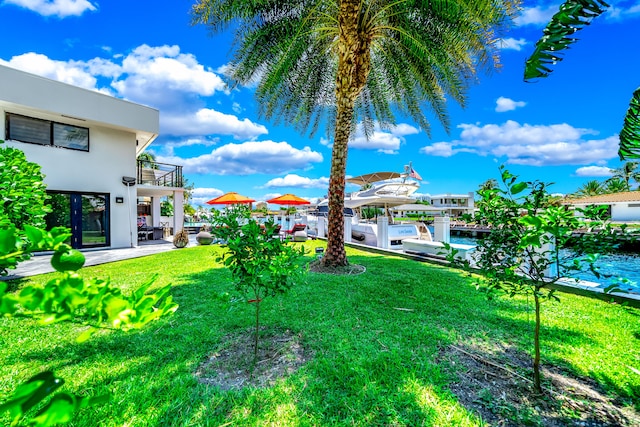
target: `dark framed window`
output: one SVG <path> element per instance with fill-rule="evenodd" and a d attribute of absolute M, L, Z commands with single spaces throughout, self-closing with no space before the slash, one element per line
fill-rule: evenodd
<path fill-rule="evenodd" d="M 29 117 L 11 113 L 6 113 L 6 139 L 11 140 L 42 145 L 48 145 L 65 148 L 84 151 L 89 151 L 89 128 L 82 127 L 40 119 Z"/>

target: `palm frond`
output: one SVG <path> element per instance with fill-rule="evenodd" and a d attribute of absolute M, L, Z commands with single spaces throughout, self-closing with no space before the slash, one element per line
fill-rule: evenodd
<path fill-rule="evenodd" d="M 621 160 L 629 159 L 636 158 L 634 159 L 640 158 L 640 87 L 634 91 L 629 108 L 625 116 L 623 128 L 619 135 L 620 143 L 618 154 Z"/>
<path fill-rule="evenodd" d="M 571 36 L 586 26 L 596 17 L 603 13 L 609 5 L 601 0 L 567 0 L 560 8 L 543 31 L 544 35 L 536 42 L 534 53 L 526 61 L 525 65 L 524 80 L 528 81 L 532 79 L 546 77 L 552 72 L 551 66 L 562 60 L 561 51 L 567 48 L 578 39 Z"/>

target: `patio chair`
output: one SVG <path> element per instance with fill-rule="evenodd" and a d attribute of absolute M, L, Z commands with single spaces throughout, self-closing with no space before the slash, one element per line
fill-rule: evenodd
<path fill-rule="evenodd" d="M 290 230 L 286 230 L 284 231 L 285 235 L 289 235 L 293 236 L 297 231 L 305 231 L 306 229 L 306 224 L 302 224 L 299 223 L 295 224 L 294 224 L 292 228 Z"/>
<path fill-rule="evenodd" d="M 138 240 L 153 240 L 154 236 L 154 228 L 146 225 L 139 225 L 138 228 Z"/>

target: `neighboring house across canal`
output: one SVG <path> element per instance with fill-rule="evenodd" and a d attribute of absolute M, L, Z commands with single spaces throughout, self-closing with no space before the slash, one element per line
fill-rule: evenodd
<path fill-rule="evenodd" d="M 465 194 L 453 194 L 449 193 L 436 195 L 424 195 L 419 197 L 420 200 L 428 202 L 430 205 L 416 204 L 407 204 L 396 206 L 390 209 L 394 214 L 395 217 L 404 217 L 410 214 L 429 216 L 443 216 L 458 217 L 464 214 L 473 214 L 475 209 L 474 198 L 474 192 L 470 192 Z"/>
<path fill-rule="evenodd" d="M 570 206 L 583 208 L 590 205 L 603 206 L 607 206 L 611 221 L 616 222 L 640 222 L 640 191 L 629 191 L 579 198 L 571 198 L 565 199 L 562 203 Z"/>
<path fill-rule="evenodd" d="M 106 247 L 117 248 L 135 246 L 138 241 L 138 199 L 147 200 L 148 226 L 163 226 L 179 230 L 183 223 L 183 179 L 181 166 L 136 161 L 136 157 L 155 140 L 159 132 L 159 114 L 158 110 L 93 91 L 48 79 L 4 66 L 0 66 L 0 136 L 7 145 L 23 150 L 29 160 L 42 166 L 53 212 L 47 216 L 47 226 L 64 225 L 72 229 L 71 245 L 76 248 Z M 163 196 L 173 196 L 174 215 L 170 224 L 161 224 L 160 201 Z M 145 238 L 154 238 L 152 233 L 140 235 Z"/>

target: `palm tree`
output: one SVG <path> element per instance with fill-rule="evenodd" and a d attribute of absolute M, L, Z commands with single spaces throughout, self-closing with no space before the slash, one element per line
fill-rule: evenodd
<path fill-rule="evenodd" d="M 258 83 L 256 93 L 262 115 L 314 133 L 323 122 L 327 127 L 327 133 L 334 133 L 329 188 L 328 242 L 323 261 L 326 265 L 345 265 L 343 207 L 348 143 L 357 124 L 361 121 L 367 135 L 372 133 L 376 120 L 382 128 L 392 127 L 397 113 L 410 116 L 429 134 L 430 126 L 422 108 L 425 103 L 448 132 L 449 124 L 445 103 L 449 98 L 465 106 L 466 91 L 481 66 L 490 69 L 498 64 L 496 41 L 514 13 L 519 0 L 398 0 L 394 1 L 372 0 L 198 0 L 192 10 L 194 22 L 205 24 L 215 33 L 234 26 L 236 49 L 230 68 L 234 83 Z"/>
<path fill-rule="evenodd" d="M 152 153 L 148 152 L 142 152 L 137 156 L 137 160 L 143 162 L 141 163 L 142 167 L 153 169 L 157 169 L 158 167 L 156 163 L 156 159 L 154 155 Z"/>
<path fill-rule="evenodd" d="M 614 170 L 612 178 L 619 178 L 626 183 L 627 191 L 629 191 L 631 187 L 631 180 L 635 181 L 636 183 L 640 183 L 640 170 L 638 170 L 639 162 L 625 162 L 625 164 L 620 168 Z"/>
<path fill-rule="evenodd" d="M 591 180 L 582 185 L 577 191 L 572 194 L 572 196 L 579 197 L 586 197 L 599 195 L 605 193 L 604 187 L 602 183 L 596 180 Z"/>
<path fill-rule="evenodd" d="M 554 15 L 543 31 L 543 35 L 536 43 L 534 52 L 526 61 L 524 76 L 525 81 L 537 78 L 547 77 L 552 71 L 551 66 L 562 60 L 562 51 L 578 40 L 574 34 L 585 27 L 595 18 L 605 12 L 609 5 L 604 0 L 567 0 L 559 7 L 559 11 Z M 623 128 L 620 132 L 620 144 L 618 153 L 621 160 L 636 158 L 640 158 L 640 87 L 633 92 L 628 110 L 625 116 Z"/>
<path fill-rule="evenodd" d="M 499 184 L 497 180 L 492 178 L 491 178 L 479 185 L 478 192 L 480 192 L 499 188 Z"/>
<path fill-rule="evenodd" d="M 614 176 L 614 177 L 607 179 L 604 184 L 604 193 L 614 193 L 625 192 L 630 190 L 629 185 L 624 179 Z"/>

